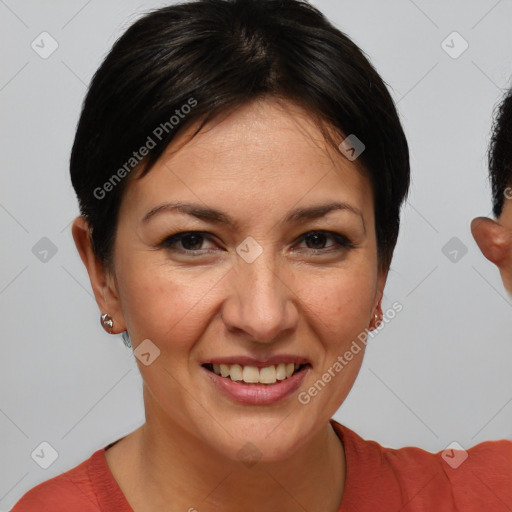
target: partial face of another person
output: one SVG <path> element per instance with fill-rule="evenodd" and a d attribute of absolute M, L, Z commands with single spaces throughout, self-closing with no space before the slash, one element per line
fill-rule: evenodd
<path fill-rule="evenodd" d="M 248 441 L 257 446 L 263 460 L 284 460 L 325 425 L 348 395 L 360 368 L 365 346 L 336 372 L 332 367 L 365 329 L 370 328 L 380 310 L 386 274 L 378 268 L 372 187 L 365 173 L 326 143 L 316 125 L 301 108 L 267 99 L 245 105 L 221 121 L 208 126 L 186 144 L 178 147 L 183 135 L 176 139 L 147 175 L 127 184 L 120 209 L 114 251 L 114 272 L 92 282 L 102 312 L 109 311 L 120 331 L 127 327 L 135 350 L 143 340 L 151 340 L 161 353 L 149 366 L 138 361 L 153 416 L 146 421 L 157 421 L 165 428 L 183 431 L 232 459 Z M 305 366 L 289 379 L 266 385 L 266 390 L 254 394 L 257 384 L 235 382 L 212 372 L 222 363 L 242 363 L 243 378 L 255 379 L 249 358 L 264 362 L 274 357 Z M 311 395 L 307 391 L 326 374 L 331 375 L 328 383 Z M 271 368 L 259 373 L 262 380 L 276 378 Z M 300 393 L 310 396 L 308 404 L 298 399 Z"/>
<path fill-rule="evenodd" d="M 494 220 L 489 218 L 481 217 L 476 218 L 472 221 L 471 226 L 472 233 L 475 240 L 485 257 L 498 267 L 504 286 L 509 295 L 512 296 L 512 187 L 508 187 L 505 191 L 505 197 L 503 209 L 498 219 Z"/>

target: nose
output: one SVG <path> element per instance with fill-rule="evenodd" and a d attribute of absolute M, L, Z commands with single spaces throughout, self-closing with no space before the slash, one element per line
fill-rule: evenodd
<path fill-rule="evenodd" d="M 223 305 L 221 317 L 229 331 L 244 335 L 247 339 L 261 343 L 271 343 L 286 334 L 290 334 L 297 327 L 299 316 L 295 300 L 296 296 L 291 288 L 286 284 L 286 278 L 275 263 L 274 258 L 264 256 L 265 251 L 254 262 L 248 263 L 239 258 L 231 273 L 228 282 L 229 296 Z"/>

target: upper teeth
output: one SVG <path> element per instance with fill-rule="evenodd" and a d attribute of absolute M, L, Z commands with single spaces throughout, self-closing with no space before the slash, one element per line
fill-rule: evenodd
<path fill-rule="evenodd" d="M 284 380 L 292 375 L 300 366 L 299 364 L 290 363 L 286 364 L 281 363 L 277 365 L 272 365 L 259 369 L 254 366 L 242 366 L 238 364 L 231 365 L 223 364 L 213 364 L 213 369 L 216 374 L 225 377 L 229 377 L 234 381 L 242 381 L 248 383 L 261 383 L 272 384 L 279 380 Z"/>

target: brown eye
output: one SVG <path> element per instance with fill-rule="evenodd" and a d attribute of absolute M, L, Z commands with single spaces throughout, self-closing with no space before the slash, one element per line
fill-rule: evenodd
<path fill-rule="evenodd" d="M 201 248 L 204 238 L 201 234 L 189 234 L 181 237 L 180 241 L 183 247 L 187 250 L 197 250 Z"/>
<path fill-rule="evenodd" d="M 176 234 L 166 238 L 160 245 L 160 247 L 173 251 L 188 254 L 203 252 L 207 250 L 202 247 L 204 243 L 209 237 L 207 234 L 196 231 L 184 232 Z"/>
<path fill-rule="evenodd" d="M 347 237 L 338 233 L 326 231 L 313 231 L 302 235 L 301 240 L 306 243 L 307 247 L 315 252 L 325 252 L 333 250 L 348 249 L 355 247 Z M 334 240 L 334 244 L 326 245 L 326 244 L 329 239 Z"/>
<path fill-rule="evenodd" d="M 306 244 L 308 245 L 308 248 L 317 249 L 322 249 L 326 242 L 328 238 L 325 234 L 326 233 L 312 233 L 314 234 L 310 234 L 305 237 Z"/>

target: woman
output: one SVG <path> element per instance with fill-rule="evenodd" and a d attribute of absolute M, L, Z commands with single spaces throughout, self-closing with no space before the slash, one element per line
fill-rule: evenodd
<path fill-rule="evenodd" d="M 37 511 L 279 511 L 498 510 L 511 505 L 510 476 L 511 442 L 484 443 L 466 452 L 431 454 L 416 448 L 391 450 L 364 440 L 331 418 L 351 389 L 361 365 L 367 335 L 382 322 L 382 295 L 399 228 L 399 213 L 410 183 L 408 146 L 394 105 L 382 80 L 359 49 L 314 8 L 296 0 L 202 0 L 156 10 L 131 26 L 115 45 L 92 80 L 83 108 L 71 157 L 71 175 L 82 213 L 71 227 L 75 243 L 88 272 L 105 329 L 132 346 L 144 381 L 145 424 L 135 431 L 101 449 L 77 467 L 34 488 L 16 504 L 12 512 Z"/>

